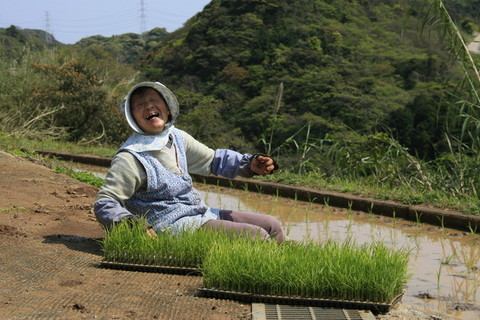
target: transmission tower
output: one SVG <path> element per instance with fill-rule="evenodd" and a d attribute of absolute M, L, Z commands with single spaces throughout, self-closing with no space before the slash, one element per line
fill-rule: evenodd
<path fill-rule="evenodd" d="M 143 39 L 144 35 L 144 34 L 146 30 L 146 22 L 145 5 L 144 0 L 141 0 L 140 3 L 140 34 Z"/>
<path fill-rule="evenodd" d="M 49 44 L 53 41 L 52 36 L 53 36 L 53 32 L 51 28 L 50 22 L 50 18 L 49 13 L 47 10 L 45 13 L 45 41 L 48 45 Z"/>

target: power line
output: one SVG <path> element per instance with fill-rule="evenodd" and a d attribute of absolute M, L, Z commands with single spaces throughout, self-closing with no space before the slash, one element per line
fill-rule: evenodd
<path fill-rule="evenodd" d="M 65 21 L 77 23 L 88 23 L 93 21 L 96 22 L 106 20 L 106 19 L 115 20 L 121 19 L 122 17 L 133 16 L 137 13 L 136 9 L 132 8 L 128 9 L 119 11 L 110 11 L 109 14 L 105 14 L 89 17 L 91 18 L 84 18 L 86 17 L 76 19 L 68 18 L 69 19 L 64 19 L 60 18 L 55 20 L 62 21 L 66 22 Z"/>
<path fill-rule="evenodd" d="M 84 15 L 77 15 L 73 17 L 67 17 L 54 13 L 55 17 L 52 17 L 52 11 L 44 11 L 44 14 L 40 20 L 40 27 L 35 26 L 35 21 L 22 20 L 15 23 L 20 27 L 24 27 L 28 26 L 35 29 L 44 29 L 46 34 L 44 36 L 46 42 L 53 42 L 53 29 L 55 29 L 55 37 L 66 37 L 79 34 L 88 35 L 97 35 L 101 34 L 105 36 L 112 34 L 120 34 L 129 33 L 124 30 L 139 30 L 141 36 L 147 33 L 147 29 L 156 28 L 164 28 L 168 30 L 174 31 L 172 26 L 180 25 L 191 17 L 187 15 L 183 15 L 179 12 L 173 12 L 167 8 L 150 8 L 148 0 L 136 0 L 137 7 L 124 8 L 118 7 L 108 11 L 95 11 L 91 13 L 95 15 L 91 17 Z"/>

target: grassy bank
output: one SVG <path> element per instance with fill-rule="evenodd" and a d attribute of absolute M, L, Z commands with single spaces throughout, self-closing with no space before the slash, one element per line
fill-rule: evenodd
<path fill-rule="evenodd" d="M 262 180 L 297 186 L 305 186 L 322 190 L 328 190 L 367 196 L 381 200 L 392 200 L 407 204 L 424 204 L 442 208 L 448 208 L 475 215 L 480 214 L 480 202 L 476 195 L 458 188 L 450 181 L 456 177 L 442 178 L 449 173 L 444 169 L 440 170 L 439 165 L 425 164 L 417 161 L 415 172 L 409 172 L 402 167 L 408 166 L 412 168 L 413 160 L 405 161 L 405 156 L 399 157 L 397 152 L 397 157 L 384 157 L 381 161 L 365 163 L 360 159 L 355 163 L 333 162 L 333 167 L 315 168 L 308 170 L 300 170 L 294 167 L 283 168 L 275 174 L 264 177 L 255 177 Z M 0 148 L 8 152 L 14 153 L 27 157 L 41 157 L 25 150 L 33 150 L 38 149 L 81 154 L 90 154 L 109 157 L 115 154 L 116 149 L 107 147 L 84 146 L 77 144 L 53 140 L 34 140 L 21 138 L 0 134 Z M 50 162 L 49 166 L 57 170 L 71 170 L 59 164 Z M 82 181 L 91 183 L 97 186 L 101 185 L 101 181 L 83 177 Z M 469 166 L 471 159 L 467 162 L 462 162 L 464 168 Z M 342 155 L 342 159 L 352 158 L 351 155 Z M 338 149 L 338 153 L 346 151 L 343 149 Z M 461 171 L 459 175 L 466 174 Z M 384 156 L 389 154 L 385 151 Z M 371 174 L 362 173 L 367 171 Z M 355 157 L 360 158 L 361 154 Z M 335 156 L 340 158 L 340 154 Z M 461 180 L 456 183 L 461 184 Z"/>

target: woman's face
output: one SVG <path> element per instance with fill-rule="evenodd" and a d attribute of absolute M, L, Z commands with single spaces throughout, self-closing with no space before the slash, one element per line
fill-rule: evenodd
<path fill-rule="evenodd" d="M 169 120 L 170 112 L 164 100 L 157 91 L 151 88 L 149 88 L 139 94 L 134 94 L 131 98 L 131 109 L 134 119 L 140 128 L 147 134 L 156 134 L 161 133 L 164 129 L 166 124 Z"/>

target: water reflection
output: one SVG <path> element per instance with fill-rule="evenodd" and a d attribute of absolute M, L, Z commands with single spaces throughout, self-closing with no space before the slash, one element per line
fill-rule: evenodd
<path fill-rule="evenodd" d="M 409 268 L 411 275 L 402 301 L 407 304 L 449 314 L 464 319 L 480 319 L 480 298 L 477 293 L 480 279 L 480 235 L 476 235 L 427 225 L 360 212 L 291 200 L 239 190 L 203 185 L 197 186 L 209 206 L 225 209 L 240 210 L 269 213 L 279 217 L 290 237 L 298 241 L 311 240 L 321 242 L 331 239 L 342 241 L 350 237 L 360 244 L 381 241 L 394 248 L 407 248 L 411 253 Z"/>

